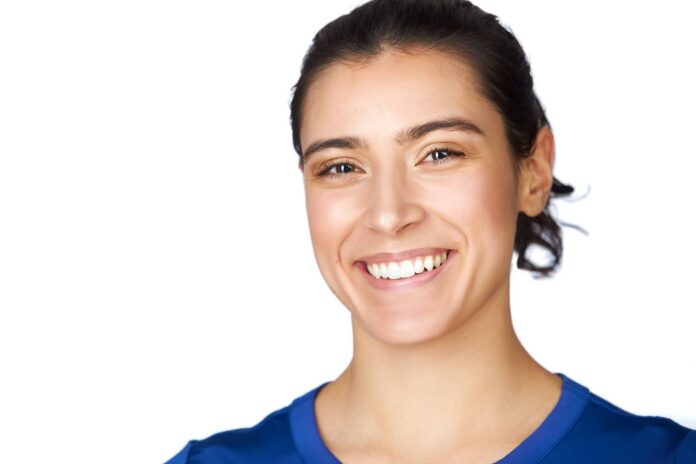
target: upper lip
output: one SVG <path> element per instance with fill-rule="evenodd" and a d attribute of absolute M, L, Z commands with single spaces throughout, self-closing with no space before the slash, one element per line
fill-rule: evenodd
<path fill-rule="evenodd" d="M 434 255 L 449 250 L 446 248 L 442 248 L 429 247 L 425 248 L 421 248 L 391 253 L 384 252 L 362 257 L 356 261 L 363 261 L 367 263 L 400 261 L 401 260 L 409 259 L 418 256 Z"/>

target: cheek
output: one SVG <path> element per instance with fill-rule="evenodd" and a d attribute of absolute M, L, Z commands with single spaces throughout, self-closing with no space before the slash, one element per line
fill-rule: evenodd
<path fill-rule="evenodd" d="M 442 179 L 442 181 L 429 187 L 430 208 L 437 211 L 449 222 L 467 235 L 469 239 L 495 247 L 500 247 L 500 243 L 507 243 L 514 232 L 515 209 L 513 180 L 509 172 L 494 165 L 482 165 Z"/>
<path fill-rule="evenodd" d="M 510 172 L 501 168 L 484 170 L 471 185 L 471 195 L 475 200 L 471 206 L 479 220 L 477 227 L 480 240 L 485 243 L 488 248 L 497 250 L 507 256 L 511 251 L 513 246 L 516 221 L 515 202 L 515 189 L 513 179 Z"/>
<path fill-rule="evenodd" d="M 355 221 L 350 215 L 356 213 L 357 209 L 350 195 L 338 194 L 338 189 L 334 192 L 327 190 L 316 192 L 307 189 L 306 194 L 306 203 L 310 232 L 315 253 L 321 261 L 337 259 L 341 243 L 350 231 L 350 225 Z"/>

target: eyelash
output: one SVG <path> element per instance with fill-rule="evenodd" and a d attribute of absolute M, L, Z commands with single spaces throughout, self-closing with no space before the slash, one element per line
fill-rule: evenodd
<path fill-rule="evenodd" d="M 447 147 L 435 147 L 427 153 L 426 158 L 436 152 L 441 152 L 439 151 L 447 152 L 449 156 L 439 159 L 434 159 L 429 163 L 436 165 L 447 162 L 448 159 L 466 156 L 466 153 L 461 151 L 452 149 Z M 353 171 L 346 173 L 329 173 L 330 170 L 341 165 L 347 165 L 356 167 L 346 160 L 338 160 L 321 169 L 316 175 L 320 177 L 325 177 L 331 179 L 341 177 L 344 175 L 352 173 Z"/>

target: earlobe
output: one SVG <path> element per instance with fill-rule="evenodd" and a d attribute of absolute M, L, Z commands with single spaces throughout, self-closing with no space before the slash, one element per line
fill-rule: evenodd
<path fill-rule="evenodd" d="M 529 156 L 522 161 L 522 173 L 520 185 L 520 210 L 530 217 L 534 217 L 544 211 L 553 182 L 553 167 L 555 146 L 553 133 L 548 126 L 541 127 L 537 134 L 533 151 Z"/>

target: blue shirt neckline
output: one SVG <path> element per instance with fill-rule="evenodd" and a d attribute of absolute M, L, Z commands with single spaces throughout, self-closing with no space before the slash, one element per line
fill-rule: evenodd
<path fill-rule="evenodd" d="M 552 450 L 556 445 L 570 430 L 578 420 L 589 403 L 590 392 L 588 388 L 576 382 L 560 372 L 555 372 L 562 380 L 562 388 L 560 397 L 557 403 L 538 428 L 534 431 L 513 450 L 495 464 L 527 464 L 537 462 Z M 314 402 L 319 391 L 331 381 L 327 381 L 294 400 L 289 409 L 289 415 L 291 434 L 299 454 L 307 464 L 341 464 L 339 460 L 332 454 L 323 441 L 319 433 L 315 415 Z"/>

